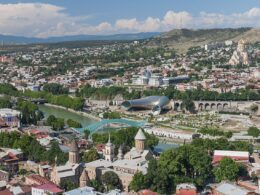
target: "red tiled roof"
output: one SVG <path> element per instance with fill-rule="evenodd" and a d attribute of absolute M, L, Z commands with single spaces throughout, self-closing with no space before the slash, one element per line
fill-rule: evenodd
<path fill-rule="evenodd" d="M 178 191 L 179 192 L 175 194 L 177 195 L 197 195 L 197 193 L 195 189 L 181 189 Z"/>
<path fill-rule="evenodd" d="M 28 193 L 32 191 L 31 189 L 33 188 L 30 186 L 21 186 L 21 188 L 24 193 Z"/>
<path fill-rule="evenodd" d="M 136 194 L 141 195 L 157 195 L 157 193 L 147 189 L 145 189 L 140 191 Z"/>
<path fill-rule="evenodd" d="M 41 133 L 40 132 L 40 131 L 36 129 L 34 129 L 30 131 L 30 133 L 35 134 Z"/>
<path fill-rule="evenodd" d="M 5 189 L 5 190 L 0 191 L 0 195 L 13 195 L 11 191 L 9 189 Z"/>
<path fill-rule="evenodd" d="M 10 158 L 16 158 L 16 155 L 11 152 L 9 152 L 8 155 Z"/>
<path fill-rule="evenodd" d="M 60 193 L 64 191 L 62 190 L 55 185 L 50 183 L 46 183 L 48 184 L 44 184 L 39 186 L 37 186 L 33 188 L 40 189 L 51 192 L 56 193 Z"/>
<path fill-rule="evenodd" d="M 248 161 L 249 159 L 249 157 L 235 156 L 224 156 L 214 155 L 213 160 L 213 164 L 216 163 L 220 162 L 224 157 L 227 157 L 233 159 L 235 161 Z"/>
<path fill-rule="evenodd" d="M 42 185 L 48 183 L 53 183 L 51 182 L 47 179 L 39 175 L 35 174 L 32 175 L 30 175 L 26 177 L 35 183 L 35 184 Z"/>
<path fill-rule="evenodd" d="M 105 150 L 105 144 L 98 144 L 96 147 L 97 150 L 99 151 L 103 151 L 104 148 Z"/>

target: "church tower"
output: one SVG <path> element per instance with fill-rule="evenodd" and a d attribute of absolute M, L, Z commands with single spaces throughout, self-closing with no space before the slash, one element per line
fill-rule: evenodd
<path fill-rule="evenodd" d="M 73 165 L 73 164 L 77 164 L 79 161 L 79 150 L 75 139 L 74 139 L 71 144 L 71 146 L 69 154 L 69 163 Z"/>
<path fill-rule="evenodd" d="M 145 146 L 145 142 L 146 138 L 142 130 L 140 128 L 139 130 L 135 137 L 135 147 L 137 151 L 142 152 L 144 151 Z"/>
<path fill-rule="evenodd" d="M 84 187 L 87 186 L 89 181 L 90 181 L 87 171 L 84 169 L 80 177 L 80 187 Z"/>
<path fill-rule="evenodd" d="M 104 157 L 105 155 L 105 160 L 108 161 L 112 162 L 114 158 L 114 146 L 111 142 L 110 138 L 110 134 L 109 133 L 109 138 L 107 144 L 105 146 Z"/>
<path fill-rule="evenodd" d="M 123 149 L 122 145 L 121 145 L 118 150 L 118 155 L 117 156 L 118 160 L 123 160 L 124 156 L 123 153 Z"/>

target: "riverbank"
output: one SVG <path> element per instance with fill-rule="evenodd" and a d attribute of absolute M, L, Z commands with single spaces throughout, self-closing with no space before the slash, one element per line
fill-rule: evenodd
<path fill-rule="evenodd" d="M 157 137 L 159 140 L 159 142 L 167 144 L 172 144 L 172 143 L 180 145 L 183 145 L 185 143 L 191 143 L 191 140 L 180 139 L 174 138 L 161 137 L 157 136 Z"/>
<path fill-rule="evenodd" d="M 73 110 L 73 109 L 68 108 L 61 106 L 48 103 L 46 103 L 43 105 L 51 107 L 56 108 L 62 109 L 76 114 L 89 118 L 96 121 L 101 121 L 101 118 L 98 117 L 85 112 Z"/>

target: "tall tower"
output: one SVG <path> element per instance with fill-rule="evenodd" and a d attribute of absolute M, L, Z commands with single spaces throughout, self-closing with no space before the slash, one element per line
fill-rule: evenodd
<path fill-rule="evenodd" d="M 80 187 L 84 187 L 87 186 L 89 181 L 90 181 L 87 171 L 84 169 L 80 177 Z"/>
<path fill-rule="evenodd" d="M 71 144 L 71 148 L 69 154 L 69 163 L 72 164 L 77 164 L 79 161 L 79 150 L 75 139 L 74 139 Z"/>
<path fill-rule="evenodd" d="M 108 161 L 112 162 L 114 158 L 114 146 L 111 142 L 110 138 L 110 134 L 109 133 L 109 138 L 107 144 L 105 146 L 105 153 L 104 151 L 105 160 Z"/>
<path fill-rule="evenodd" d="M 123 148 L 121 144 L 118 150 L 118 155 L 117 156 L 118 160 L 122 160 L 124 158 L 123 153 Z"/>
<path fill-rule="evenodd" d="M 135 147 L 137 151 L 143 152 L 145 147 L 145 142 L 146 138 L 142 130 L 140 128 L 139 130 L 135 137 Z"/>

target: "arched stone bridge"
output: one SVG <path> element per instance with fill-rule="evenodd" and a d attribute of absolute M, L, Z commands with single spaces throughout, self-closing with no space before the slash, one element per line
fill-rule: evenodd
<path fill-rule="evenodd" d="M 260 109 L 260 101 L 194 101 L 195 106 L 196 110 L 201 111 L 221 111 L 230 109 L 243 110 L 247 108 L 250 108 L 251 105 L 254 104 L 258 105 Z M 173 109 L 177 111 L 181 111 L 183 107 L 183 105 L 182 101 L 173 101 L 172 104 Z"/>

